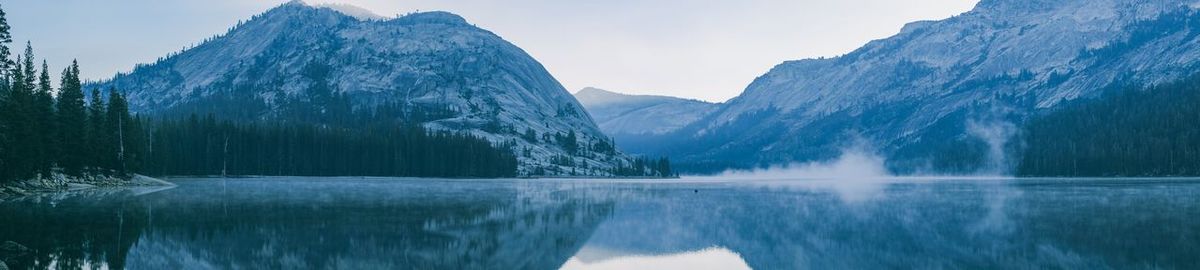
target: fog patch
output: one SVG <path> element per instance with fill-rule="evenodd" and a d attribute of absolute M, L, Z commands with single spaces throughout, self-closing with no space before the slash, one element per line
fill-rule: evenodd
<path fill-rule="evenodd" d="M 892 176 L 884 165 L 884 159 L 874 154 L 868 154 L 862 150 L 852 149 L 843 151 L 839 158 L 831 161 L 820 162 L 798 163 L 751 170 L 730 170 L 720 175 L 721 178 L 732 179 L 767 180 L 855 180 L 888 178 Z"/>
<path fill-rule="evenodd" d="M 1004 121 L 982 121 L 972 120 L 967 122 L 967 134 L 983 141 L 987 146 L 986 158 L 985 163 L 976 173 L 978 175 L 987 175 L 994 176 L 1011 175 L 1016 159 L 1010 157 L 1007 149 L 1020 132 L 1020 128 L 1016 125 L 1010 122 Z"/>
<path fill-rule="evenodd" d="M 1006 177 L 1013 174 L 1018 160 L 1009 150 L 1015 146 L 1020 147 L 1023 142 L 1019 141 L 1021 130 L 1020 126 L 1001 117 L 991 117 L 984 120 L 968 120 L 966 127 L 967 134 L 984 142 L 987 146 L 984 163 L 974 174 L 978 176 Z M 977 185 L 990 185 L 991 192 L 985 195 L 986 214 L 978 221 L 968 228 L 968 232 L 977 237 L 1004 237 L 1012 234 L 1017 226 L 1010 216 L 1010 205 L 1012 200 L 1021 195 L 1020 191 L 1015 189 L 1004 182 L 984 182 Z M 1011 110 L 1005 107 L 993 108 L 993 115 L 1002 115 Z"/>
<path fill-rule="evenodd" d="M 885 166 L 885 159 L 868 151 L 863 147 L 856 147 L 843 150 L 839 158 L 830 161 L 820 162 L 798 163 L 753 170 L 728 171 L 717 177 L 733 180 L 753 180 L 753 184 L 776 188 L 790 189 L 795 188 L 824 192 L 831 191 L 837 195 L 845 202 L 861 202 L 878 197 L 883 194 L 883 189 L 889 180 L 894 177 Z"/>

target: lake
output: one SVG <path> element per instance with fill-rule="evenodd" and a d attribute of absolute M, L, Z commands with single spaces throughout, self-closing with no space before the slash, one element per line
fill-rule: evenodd
<path fill-rule="evenodd" d="M 683 179 L 679 180 L 474 180 L 274 177 L 234 179 L 170 179 L 180 185 L 170 189 L 116 189 L 45 195 L 0 203 L 0 241 L 15 241 L 34 250 L 22 255 L 0 255 L 12 269 L 107 268 L 152 269 L 806 269 L 955 268 L 1200 269 L 1200 179 L 1008 179 L 760 180 Z"/>

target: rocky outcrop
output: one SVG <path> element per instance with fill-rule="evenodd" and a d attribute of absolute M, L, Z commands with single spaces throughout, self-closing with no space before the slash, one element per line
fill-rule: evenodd
<path fill-rule="evenodd" d="M 57 173 L 48 178 L 41 178 L 2 184 L 0 184 L 0 201 L 27 196 L 46 193 L 87 190 L 98 188 L 109 188 L 143 186 L 154 186 L 171 187 L 175 184 L 162 180 L 142 175 L 135 174 L 127 178 L 98 175 L 87 175 L 80 177 L 73 177 Z"/>

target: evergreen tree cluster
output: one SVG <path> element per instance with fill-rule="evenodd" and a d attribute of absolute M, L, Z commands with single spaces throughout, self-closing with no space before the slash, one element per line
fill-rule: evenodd
<path fill-rule="evenodd" d="M 573 155 L 578 154 L 579 149 L 578 138 L 575 132 L 572 130 L 565 134 L 559 133 L 555 135 L 555 140 L 562 149 L 568 153 Z"/>
<path fill-rule="evenodd" d="M 80 176 L 86 173 L 109 175 L 123 175 L 134 170 L 142 157 L 137 153 L 140 138 L 136 136 L 139 126 L 129 113 L 123 96 L 117 90 L 110 90 L 107 105 L 98 91 L 93 90 L 90 104 L 85 100 L 80 80 L 78 63 L 74 62 L 63 71 L 57 95 L 52 87 L 48 64 L 43 60 L 40 69 L 36 67 L 32 45 L 27 43 L 25 51 L 12 62 L 10 46 L 12 41 L 4 11 L 0 9 L 0 182 L 47 177 L 58 168 L 67 175 Z"/>
<path fill-rule="evenodd" d="M 679 175 L 672 171 L 669 160 L 667 158 L 649 159 L 642 157 L 634 159 L 631 164 L 622 164 L 612 169 L 612 174 L 615 176 L 632 177 L 639 177 L 643 176 L 650 177 L 675 177 Z"/>
<path fill-rule="evenodd" d="M 123 96 L 116 90 L 108 90 L 107 104 L 98 91 L 93 90 L 90 102 L 85 101 L 80 82 L 78 64 L 74 63 L 64 71 L 57 96 L 53 95 L 47 65 L 43 65 L 36 80 L 30 80 L 32 74 L 38 73 L 32 63 L 32 48 L 27 48 L 21 62 L 6 73 L 3 86 L 0 86 L 0 170 L 0 179 L 7 181 L 48 177 L 55 169 L 61 169 L 63 173 L 73 176 L 81 176 L 86 173 L 105 175 L 125 175 L 136 170 L 143 157 L 139 147 L 145 140 L 139 135 L 141 127 L 130 114 Z"/>
<path fill-rule="evenodd" d="M 363 128 L 348 128 L 298 123 L 252 123 L 218 120 L 211 115 L 203 117 L 193 115 L 183 120 L 170 120 L 151 125 L 150 155 L 145 171 L 154 175 L 276 175 L 299 176 L 401 176 L 436 177 L 516 177 L 517 161 L 510 148 L 492 146 L 488 140 L 464 133 L 434 132 L 415 124 L 381 125 Z"/>
<path fill-rule="evenodd" d="M 567 153 L 552 155 L 549 160 L 550 166 L 536 168 L 531 172 L 531 176 L 556 175 L 568 175 L 572 176 L 605 174 L 618 177 L 674 177 L 678 176 L 671 169 L 670 161 L 666 158 L 655 159 L 635 158 L 627 164 L 617 159 L 611 160 L 618 163 L 616 167 L 605 169 L 589 166 L 585 159 L 577 161 L 576 157 L 589 158 L 596 158 L 602 155 L 616 155 L 617 151 L 613 139 L 581 140 L 575 131 L 569 131 L 565 133 L 560 132 L 552 134 L 548 133 L 543 134 L 542 142 L 552 142 Z M 529 129 L 521 136 L 526 140 L 532 142 L 538 142 L 536 131 Z M 528 148 L 525 152 L 525 156 L 530 156 Z M 569 170 L 564 170 L 558 166 L 571 168 Z M 580 171 L 575 168 L 584 169 Z"/>
<path fill-rule="evenodd" d="M 1191 176 L 1200 175 L 1200 75 L 1178 82 L 1145 89 L 1129 89 L 1106 95 L 1101 99 L 1077 101 L 1051 113 L 1031 121 L 1026 128 L 1026 147 L 1017 174 L 1028 176 Z"/>

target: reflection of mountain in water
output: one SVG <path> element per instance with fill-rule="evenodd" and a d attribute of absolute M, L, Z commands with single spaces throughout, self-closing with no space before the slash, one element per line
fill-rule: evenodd
<path fill-rule="evenodd" d="M 635 255 L 612 257 L 601 259 L 591 258 L 598 253 L 604 253 L 608 251 L 586 248 L 563 265 L 562 270 L 619 269 L 629 270 L 644 269 L 651 269 L 655 270 L 664 269 L 713 270 L 728 270 L 751 269 L 739 255 L 727 249 L 714 247 L 690 252 L 655 255 Z"/>
<path fill-rule="evenodd" d="M 501 265 L 521 269 L 555 269 L 580 248 L 590 233 L 612 209 L 612 203 L 587 199 L 586 195 L 570 191 L 538 192 L 508 183 L 475 183 L 467 190 L 440 187 L 438 182 L 369 181 L 349 185 L 336 181 L 305 180 L 301 183 L 273 183 L 289 189 L 263 187 L 272 183 L 258 180 L 237 180 L 222 185 L 211 182 L 184 184 L 183 192 L 170 192 L 88 208 L 86 216 L 73 211 L 43 218 L 36 222 L 67 224 L 59 229 L 94 228 L 98 230 L 63 236 L 71 240 L 44 243 L 36 239 L 21 239 L 43 248 L 72 250 L 97 244 L 96 237 L 114 237 L 106 226 L 98 227 L 87 221 L 97 216 L 110 217 L 112 211 L 93 211 L 99 207 L 138 212 L 125 214 L 127 230 L 122 246 L 114 248 L 121 259 L 110 264 L 118 267 L 157 269 L 288 269 L 305 268 L 376 269 L 403 268 L 426 269 L 478 269 Z M 33 231 L 34 225 L 10 231 L 30 235 L 55 235 L 55 231 Z M 105 252 L 83 251 L 80 262 L 89 262 Z M 16 268 L 46 268 L 45 264 L 19 263 Z M 61 255 L 42 256 L 55 259 Z"/>
<path fill-rule="evenodd" d="M 268 268 L 555 269 L 564 266 L 601 266 L 637 262 L 645 264 L 709 259 L 759 269 L 862 269 L 927 267 L 934 268 L 1021 268 L 1124 269 L 1151 266 L 1169 269 L 1200 269 L 1200 233 L 1200 182 L 1185 180 L 1046 180 L 877 182 L 874 187 L 844 189 L 834 185 L 789 181 L 738 183 L 677 183 L 673 182 L 372 180 L 304 178 L 298 179 L 269 178 L 242 180 L 187 180 L 175 189 L 139 196 L 118 192 L 78 196 L 47 196 L 0 204 L 0 241 L 12 240 L 36 250 L 30 254 L 0 259 L 15 269 L 86 268 L 100 267 L 145 269 Z"/>
<path fill-rule="evenodd" d="M 882 191 L 863 201 L 845 199 L 828 189 L 806 185 L 754 185 L 714 188 L 683 186 L 645 192 L 640 196 L 626 196 L 588 242 L 584 253 L 574 258 L 588 263 L 630 256 L 681 254 L 719 246 L 740 255 L 753 269 L 859 269 L 904 268 L 918 265 L 939 268 L 1049 268 L 1120 269 L 1151 265 L 1192 270 L 1199 266 L 1193 254 L 1200 254 L 1200 240 L 1193 230 L 1199 228 L 1200 198 L 1179 195 L 1200 193 L 1198 185 L 1159 187 L 1142 183 L 1095 186 L 1032 181 L 1017 183 L 972 183 L 968 182 L 880 184 Z"/>

